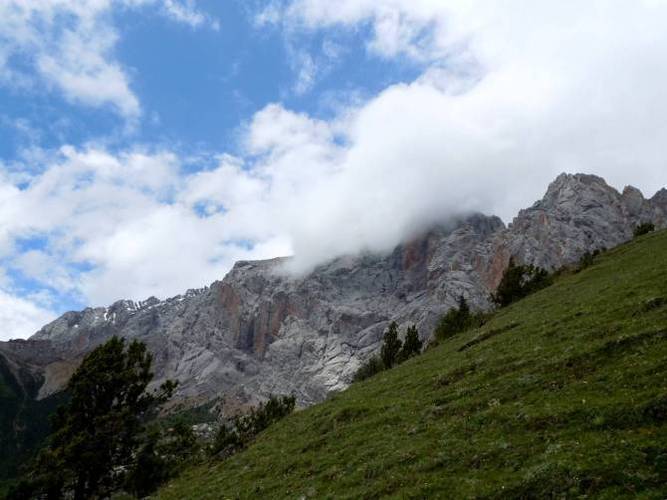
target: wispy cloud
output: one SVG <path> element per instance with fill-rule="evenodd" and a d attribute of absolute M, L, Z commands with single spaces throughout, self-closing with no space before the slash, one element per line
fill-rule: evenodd
<path fill-rule="evenodd" d="M 194 28 L 207 26 L 215 30 L 220 29 L 220 24 L 218 20 L 212 18 L 196 8 L 194 0 L 185 0 L 181 2 L 174 0 L 163 0 L 164 9 L 168 16 L 179 22 L 187 24 Z"/>
<path fill-rule="evenodd" d="M 129 120 L 135 120 L 142 114 L 141 105 L 138 98 L 131 88 L 131 81 L 127 71 L 115 57 L 114 51 L 118 38 L 117 28 L 113 24 L 111 15 L 114 9 L 144 6 L 157 6 L 169 18 L 196 28 L 206 26 L 218 30 L 219 22 L 197 10 L 193 1 L 161 0 L 7 0 L 0 3 L 0 73 L 0 83 L 11 86 L 27 88 L 35 84 L 35 76 L 49 86 L 61 92 L 69 102 L 97 108 L 110 106 L 120 115 Z M 12 56 L 25 59 L 19 67 L 12 63 Z M 36 75 L 31 75 L 25 68 L 32 68 Z"/>
<path fill-rule="evenodd" d="M 0 4 L 0 44 L 4 52 L 16 56 L 27 54 L 27 62 L 46 83 L 61 91 L 67 99 L 75 103 L 96 107 L 111 105 L 122 115 L 128 118 L 136 118 L 141 112 L 139 101 L 130 89 L 129 80 L 119 63 L 114 61 L 112 51 L 117 39 L 115 31 L 108 21 L 107 14 L 111 6 L 111 1 L 93 1 L 67 2 L 54 0 L 26 1 L 9 0 Z M 5 59 L 2 70 L 17 73 L 21 71 L 12 67 L 9 60 Z M 30 78 L 29 74 L 23 72 L 23 78 Z"/>
<path fill-rule="evenodd" d="M 304 94 L 310 91 L 314 86 L 318 69 L 312 56 L 306 52 L 303 52 L 295 59 L 293 64 L 297 67 L 297 78 L 294 87 L 294 92 L 298 95 Z"/>

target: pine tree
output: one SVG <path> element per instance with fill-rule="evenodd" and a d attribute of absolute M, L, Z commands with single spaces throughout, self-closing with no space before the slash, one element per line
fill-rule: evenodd
<path fill-rule="evenodd" d="M 525 297 L 530 294 L 548 286 L 552 283 L 552 278 L 546 270 L 532 265 L 517 265 L 512 257 L 510 258 L 509 265 L 505 271 L 496 291 L 491 297 L 494 302 L 500 307 L 504 307 Z"/>
<path fill-rule="evenodd" d="M 76 500 L 88 498 L 103 497 L 121 486 L 125 478 L 125 471 L 131 469 L 141 445 L 139 437 L 144 431 L 144 422 L 149 411 L 169 398 L 176 386 L 175 382 L 167 381 L 155 392 L 146 392 L 147 387 L 153 377 L 151 370 L 152 357 L 143 343 L 135 341 L 126 346 L 124 339 L 114 337 L 87 355 L 68 383 L 69 402 L 58 410 L 53 422 L 55 431 L 49 439 L 47 446 L 37 458 L 33 479 L 38 491 L 50 498 L 72 497 Z"/>
<path fill-rule="evenodd" d="M 384 336 L 384 342 L 382 347 L 380 356 L 385 369 L 390 369 L 397 361 L 398 355 L 401 349 L 402 343 L 398 337 L 398 325 L 394 320 L 390 325 Z"/>
<path fill-rule="evenodd" d="M 465 323 L 470 316 L 470 308 L 466 300 L 463 295 L 460 295 L 458 301 L 458 314 L 461 319 L 461 323 Z"/>
<path fill-rule="evenodd" d="M 439 340 L 443 340 L 456 334 L 462 332 L 471 327 L 473 318 L 471 314 L 469 305 L 464 297 L 460 296 L 458 300 L 458 306 L 449 310 L 439 321 L 435 331 L 435 338 Z"/>
<path fill-rule="evenodd" d="M 408 327 L 403 345 L 398 357 L 399 362 L 403 362 L 413 356 L 420 354 L 423 344 L 419 337 L 419 335 L 416 326 L 413 325 Z"/>

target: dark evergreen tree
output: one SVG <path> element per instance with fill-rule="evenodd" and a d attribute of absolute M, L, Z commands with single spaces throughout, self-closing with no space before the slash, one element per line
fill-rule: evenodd
<path fill-rule="evenodd" d="M 161 422 L 154 422 L 141 440 L 141 445 L 136 453 L 133 466 L 129 468 L 124 489 L 139 498 L 143 498 L 154 492 L 160 485 L 176 475 L 188 463 L 192 463 L 198 457 L 202 449 L 192 429 L 184 420 L 179 418 L 166 429 L 161 427 L 165 424 Z"/>
<path fill-rule="evenodd" d="M 160 443 L 161 435 L 158 431 L 154 430 L 146 436 L 136 455 L 135 466 L 130 469 L 125 480 L 125 488 L 139 498 L 143 498 L 155 491 L 159 485 L 169 478 L 169 465 L 168 461 L 160 451 Z"/>
<path fill-rule="evenodd" d="M 460 296 L 458 300 L 458 306 L 449 310 L 439 321 L 435 331 L 435 338 L 438 340 L 443 340 L 456 334 L 464 331 L 472 326 L 473 322 L 473 318 L 471 314 L 469 305 L 464 297 Z"/>
<path fill-rule="evenodd" d="M 408 327 L 403 345 L 398 357 L 398 361 L 402 362 L 412 357 L 420 354 L 423 344 L 419 337 L 419 335 L 416 326 L 413 325 Z"/>
<path fill-rule="evenodd" d="M 151 370 L 152 357 L 143 343 L 135 341 L 126 346 L 124 339 L 114 337 L 87 355 L 68 383 L 69 402 L 58 410 L 53 420 L 54 430 L 47 445 L 36 460 L 32 479 L 41 494 L 51 498 L 71 497 L 75 500 L 106 496 L 123 485 L 128 470 L 135 466 L 135 459 L 141 446 L 140 438 L 144 432 L 144 423 L 149 412 L 170 397 L 176 386 L 176 382 L 166 381 L 155 393 L 146 390 L 153 377 Z"/>
<path fill-rule="evenodd" d="M 384 342 L 382 346 L 380 356 L 385 369 L 391 369 L 395 363 L 396 364 L 398 355 L 401 349 L 402 343 L 398 337 L 398 325 L 394 320 L 390 325 L 384 336 Z"/>
<path fill-rule="evenodd" d="M 458 309 L 459 315 L 462 319 L 463 322 L 465 322 L 464 320 L 470 317 L 470 308 L 466 300 L 463 295 L 460 295 L 458 301 Z"/>
<path fill-rule="evenodd" d="M 634 237 L 638 237 L 649 233 L 655 231 L 655 226 L 653 223 L 649 222 L 645 222 L 640 224 L 634 229 Z"/>
<path fill-rule="evenodd" d="M 546 270 L 532 265 L 517 265 L 512 257 L 510 259 L 509 264 L 496 291 L 491 298 L 499 307 L 504 307 L 527 296 L 528 295 L 548 286 L 552 283 L 552 278 Z"/>

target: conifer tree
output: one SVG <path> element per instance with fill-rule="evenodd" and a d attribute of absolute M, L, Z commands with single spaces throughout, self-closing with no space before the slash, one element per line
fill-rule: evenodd
<path fill-rule="evenodd" d="M 408 359 L 413 356 L 420 354 L 423 344 L 419 337 L 417 329 L 415 325 L 413 325 L 408 327 L 403 345 L 403 346 L 398 357 L 400 363 Z"/>
<path fill-rule="evenodd" d="M 124 339 L 114 337 L 87 355 L 68 383 L 69 402 L 58 410 L 53 421 L 54 431 L 45 448 L 37 458 L 32 479 L 35 496 L 45 496 L 50 499 L 66 497 L 76 500 L 109 496 L 111 492 L 121 487 L 127 471 L 132 469 L 141 443 L 139 438 L 145 429 L 144 425 L 148 411 L 169 398 L 177 384 L 167 380 L 155 393 L 146 390 L 153 377 L 151 370 L 152 357 L 144 344 L 136 340 L 126 346 Z"/>
<path fill-rule="evenodd" d="M 444 315 L 440 319 L 436 327 L 435 334 L 436 339 L 443 340 L 456 334 L 464 331 L 471 326 L 473 318 L 471 314 L 469 305 L 464 297 L 460 296 L 458 300 L 458 306 L 451 309 Z"/>
<path fill-rule="evenodd" d="M 397 361 L 398 355 L 401 349 L 402 343 L 398 337 L 398 325 L 394 320 L 390 325 L 384 336 L 384 341 L 380 355 L 382 361 L 385 369 L 390 369 Z"/>
<path fill-rule="evenodd" d="M 500 283 L 496 291 L 491 298 L 499 307 L 504 307 L 552 284 L 553 279 L 546 270 L 532 265 L 517 265 L 511 257 L 508 266 L 504 273 Z"/>

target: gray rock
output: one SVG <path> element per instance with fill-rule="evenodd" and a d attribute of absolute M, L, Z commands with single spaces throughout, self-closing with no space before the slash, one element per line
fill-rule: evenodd
<path fill-rule="evenodd" d="M 237 263 L 224 279 L 204 288 L 162 301 L 152 298 L 142 302 L 120 301 L 111 306 L 67 313 L 36 333 L 30 342 L 43 354 L 31 353 L 29 346 L 22 355 L 44 379 L 40 397 L 60 389 L 84 354 L 113 335 L 145 341 L 154 355 L 157 384 L 167 378 L 180 380 L 176 401 L 181 404 L 194 405 L 224 397 L 224 411 L 230 413 L 243 406 L 254 404 L 270 394 L 294 394 L 302 406 L 322 400 L 328 393 L 345 388 L 360 365 L 379 348 L 384 330 L 391 321 L 397 321 L 403 330 L 408 324 L 416 324 L 423 339 L 430 335 L 440 315 L 453 306 L 462 294 L 475 308 L 490 308 L 489 296 L 498 283 L 510 257 L 550 269 L 576 262 L 584 252 L 604 247 L 611 248 L 630 239 L 637 223 L 650 220 L 665 228 L 667 220 L 667 191 L 663 190 L 647 201 L 637 189 L 628 187 L 621 194 L 596 176 L 562 174 L 550 185 L 544 198 L 520 213 L 507 228 L 500 219 L 479 214 L 436 227 L 417 239 L 403 244 L 387 255 L 342 256 L 297 279 L 284 272 L 286 258 Z M 0 353 L 17 351 L 0 342 Z"/>

